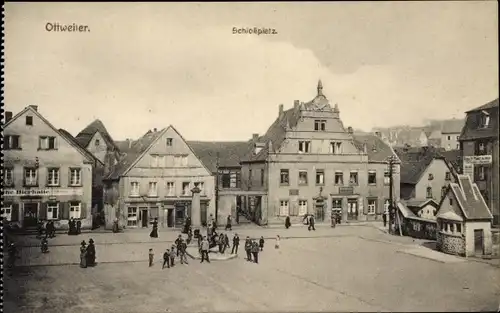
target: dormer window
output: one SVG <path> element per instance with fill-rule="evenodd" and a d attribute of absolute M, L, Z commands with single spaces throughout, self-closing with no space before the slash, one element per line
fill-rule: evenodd
<path fill-rule="evenodd" d="M 299 141 L 299 149 L 298 147 L 299 153 L 309 153 L 310 151 L 311 142 L 309 141 Z"/>
<path fill-rule="evenodd" d="M 326 129 L 326 120 L 315 120 L 314 129 L 316 131 L 325 131 Z"/>
<path fill-rule="evenodd" d="M 482 112 L 481 110 L 481 118 L 480 127 L 483 128 L 488 128 L 490 123 L 490 114 L 487 112 L 483 110 Z"/>

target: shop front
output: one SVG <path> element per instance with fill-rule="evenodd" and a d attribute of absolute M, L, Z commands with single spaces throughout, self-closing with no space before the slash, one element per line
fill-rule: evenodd
<path fill-rule="evenodd" d="M 338 194 L 330 194 L 332 201 L 332 213 L 340 214 L 343 222 L 350 221 L 354 221 L 359 220 L 360 212 L 364 211 L 363 210 L 363 198 L 359 195 L 354 193 L 353 187 L 340 187 Z"/>

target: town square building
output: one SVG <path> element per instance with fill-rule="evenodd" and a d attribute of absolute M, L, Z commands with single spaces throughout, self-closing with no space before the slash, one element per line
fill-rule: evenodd
<path fill-rule="evenodd" d="M 93 168 L 102 164 L 87 151 L 64 136 L 47 120 L 38 111 L 38 106 L 30 105 L 13 117 L 11 112 L 6 112 L 6 123 L 4 127 L 4 145 L 3 200 L 2 207 L 4 218 L 9 222 L 14 223 L 23 228 L 35 227 L 39 221 L 54 220 L 56 228 L 67 228 L 69 219 L 73 218 L 82 222 L 82 228 L 90 228 L 92 224 L 91 211 Z"/>
<path fill-rule="evenodd" d="M 279 106 L 278 117 L 263 136 L 256 136 L 252 139 L 253 147 L 241 162 L 242 190 L 260 193 L 258 210 L 254 214 L 256 222 L 261 224 L 282 223 L 287 215 L 294 222 L 301 222 L 305 214 L 314 214 L 317 221 L 325 221 L 329 222 L 332 210 L 341 210 L 344 221 L 355 220 L 381 220 L 384 209 L 388 206 L 389 192 L 389 172 L 388 161 L 390 157 L 394 157 L 393 193 L 395 202 L 399 197 L 399 161 L 391 147 L 378 136 L 371 134 L 354 134 L 351 127 L 345 128 L 339 116 L 340 112 L 337 103 L 333 107 L 323 93 L 323 87 L 320 80 L 317 87 L 317 94 L 314 99 L 306 103 L 295 100 L 292 108 L 284 110 L 283 104 Z M 244 208 L 248 211 L 252 204 L 248 203 Z"/>
<path fill-rule="evenodd" d="M 183 224 L 187 216 L 191 217 L 193 226 L 200 226 L 207 218 L 211 214 L 215 213 L 214 188 L 214 178 L 211 171 L 198 158 L 185 140 L 174 127 L 170 126 L 161 130 L 156 129 L 149 131 L 138 140 L 130 142 L 130 147 L 104 180 L 105 187 L 104 194 L 106 223 L 107 227 L 111 227 L 114 219 L 118 217 L 120 225 L 128 227 L 149 227 L 152 221 L 157 218 L 160 227 L 177 227 Z"/>

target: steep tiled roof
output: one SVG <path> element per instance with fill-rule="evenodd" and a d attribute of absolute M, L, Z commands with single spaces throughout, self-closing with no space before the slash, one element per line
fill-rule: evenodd
<path fill-rule="evenodd" d="M 217 154 L 219 155 L 219 167 L 240 167 L 240 161 L 247 153 L 251 144 L 250 142 L 213 142 L 193 141 L 189 141 L 188 144 L 200 160 L 212 173 L 216 172 Z"/>
<path fill-rule="evenodd" d="M 465 125 L 465 120 L 463 119 L 449 119 L 451 120 L 446 120 L 442 122 L 441 132 L 444 134 L 460 134 L 464 125 Z"/>
<path fill-rule="evenodd" d="M 410 149 L 406 150 L 402 148 L 395 149 L 396 154 L 397 154 L 401 161 L 401 171 L 400 178 L 402 184 L 417 184 L 423 174 L 427 168 L 431 163 L 433 159 L 438 158 L 443 158 L 440 154 L 438 149 L 430 147 L 424 147 L 417 149 Z"/>
<path fill-rule="evenodd" d="M 67 138 L 66 139 L 70 141 L 75 145 L 79 146 L 83 151 L 86 155 L 94 160 L 94 162 L 98 162 L 99 164 L 103 165 L 103 163 L 84 147 L 81 147 L 76 139 L 67 131 L 63 129 L 58 129 L 59 133 L 63 136 Z"/>
<path fill-rule="evenodd" d="M 86 148 L 96 132 L 99 132 L 103 137 L 106 142 L 107 146 L 112 149 L 119 150 L 102 122 L 98 119 L 96 119 L 79 133 L 75 138 L 80 145 L 81 146 Z"/>
<path fill-rule="evenodd" d="M 498 114 L 499 106 L 499 100 L 497 99 L 473 110 L 467 112 L 467 116 L 466 121 L 461 134 L 459 140 L 474 140 L 484 138 L 498 138 L 499 126 L 499 118 Z M 483 129 L 480 124 L 481 118 L 481 111 L 486 111 L 490 113 L 490 118 L 489 127 Z"/>
<path fill-rule="evenodd" d="M 450 164 L 451 164 L 456 171 L 460 171 L 461 159 L 461 151 L 459 150 L 450 150 L 448 151 L 440 151 L 440 153 L 445 159 Z"/>
<path fill-rule="evenodd" d="M 368 157 L 369 162 L 386 162 L 391 155 L 395 155 L 391 147 L 379 137 L 375 135 L 371 134 L 361 134 L 357 133 L 353 135 L 355 145 L 359 150 L 363 151 L 364 148 L 363 145 L 366 144 L 367 151 Z"/>
<path fill-rule="evenodd" d="M 166 129 L 156 132 L 149 132 L 139 139 L 133 142 L 131 147 L 128 152 L 124 153 L 120 161 L 115 165 L 111 171 L 105 178 L 111 180 L 117 179 L 125 173 L 136 161 L 151 145 L 154 141 L 162 135 Z"/>
<path fill-rule="evenodd" d="M 482 196 L 476 184 L 472 182 L 468 175 L 458 175 L 458 183 L 450 183 L 450 187 L 457 200 L 457 202 L 462 211 L 465 216 L 465 220 L 476 219 L 492 219 L 493 217 Z"/>
<path fill-rule="evenodd" d="M 130 148 L 131 150 L 131 144 L 135 141 L 131 139 L 127 139 L 129 140 L 119 141 L 114 141 L 115 144 L 118 148 L 120 152 L 125 153 L 129 152 Z"/>

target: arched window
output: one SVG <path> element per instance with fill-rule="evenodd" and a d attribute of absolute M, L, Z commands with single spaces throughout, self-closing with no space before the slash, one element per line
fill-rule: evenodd
<path fill-rule="evenodd" d="M 432 193 L 432 189 L 431 187 L 427 187 L 426 192 L 426 196 L 428 199 L 433 198 Z"/>

